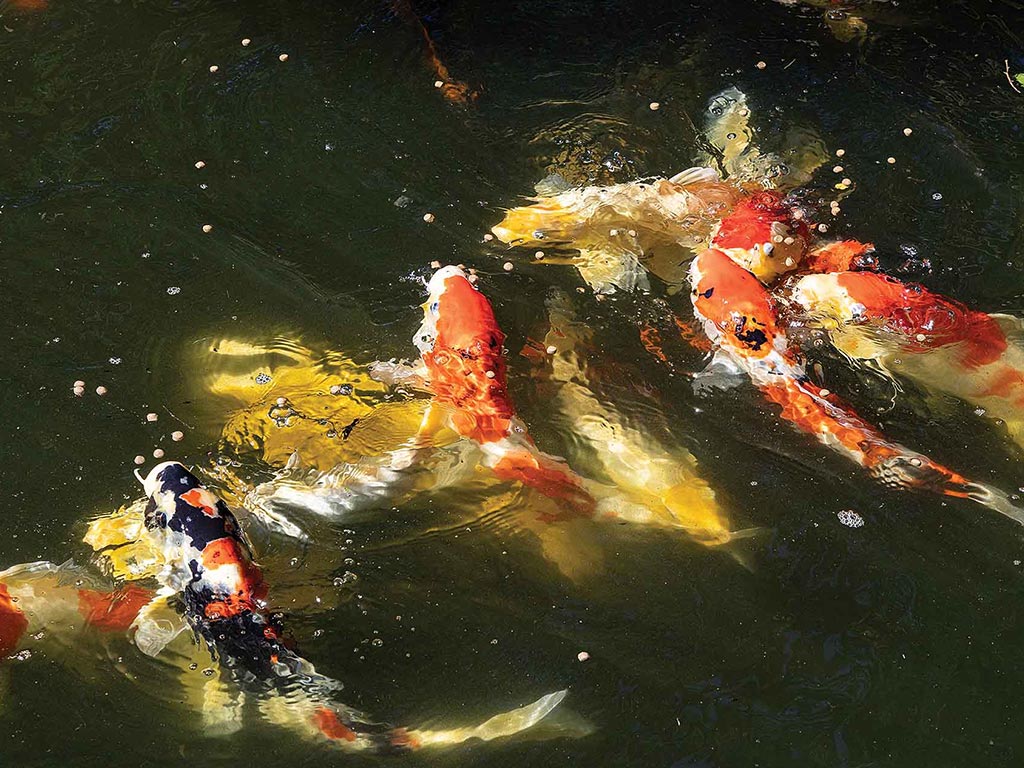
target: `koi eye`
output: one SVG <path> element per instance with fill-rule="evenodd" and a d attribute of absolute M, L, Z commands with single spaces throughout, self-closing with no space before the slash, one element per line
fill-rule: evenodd
<path fill-rule="evenodd" d="M 430 304 L 430 311 L 434 313 L 438 313 L 439 309 L 439 301 L 435 301 Z"/>
<path fill-rule="evenodd" d="M 541 230 L 536 230 L 533 234 L 534 239 L 539 240 L 543 240 L 546 238 L 546 234 Z"/>
<path fill-rule="evenodd" d="M 765 243 L 763 246 L 763 252 L 767 255 L 771 255 L 774 250 L 774 244 L 770 243 Z"/>

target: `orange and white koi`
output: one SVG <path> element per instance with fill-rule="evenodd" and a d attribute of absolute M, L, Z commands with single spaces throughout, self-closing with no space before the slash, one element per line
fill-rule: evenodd
<path fill-rule="evenodd" d="M 983 410 L 987 417 L 1003 421 L 1016 442 L 1024 445 L 1024 346 L 1020 343 L 1021 321 L 1015 317 L 972 310 L 957 301 L 932 292 L 920 285 L 904 283 L 892 277 L 868 272 L 838 272 L 803 276 L 786 283 L 784 296 L 802 311 L 802 323 L 827 330 L 835 347 L 852 359 L 874 361 L 887 375 L 904 377 L 931 391 L 952 395 Z"/>
<path fill-rule="evenodd" d="M 460 267 L 448 266 L 438 270 L 428 283 L 429 299 L 424 305 L 424 319 L 413 340 L 420 352 L 427 385 L 433 396 L 420 430 L 425 436 L 445 426 L 480 448 L 483 454 L 483 462 L 499 479 L 520 482 L 563 504 L 566 510 L 581 516 L 591 516 L 597 503 L 584 487 L 584 481 L 561 459 L 541 452 L 529 436 L 526 426 L 516 415 L 508 389 L 504 345 L 505 336 L 499 327 L 490 302 L 470 281 Z"/>
<path fill-rule="evenodd" d="M 221 673 L 238 691 L 237 707 L 244 704 L 247 696 L 254 697 L 262 715 L 275 723 L 347 749 L 387 753 L 408 751 L 422 746 L 456 744 L 471 738 L 492 739 L 517 733 L 548 715 L 562 700 L 566 691 L 550 694 L 525 707 L 497 716 L 478 726 L 447 731 L 403 729 L 377 723 L 356 710 L 341 705 L 334 699 L 342 684 L 321 674 L 286 641 L 279 615 L 272 612 L 267 601 L 267 587 L 232 514 L 226 505 L 180 463 L 166 462 L 154 467 L 143 482 L 149 498 L 145 526 L 164 551 L 164 566 L 158 575 L 164 597 L 171 597 L 189 627 L 219 663 Z"/>
<path fill-rule="evenodd" d="M 139 612 L 154 596 L 153 591 L 133 585 L 118 588 L 103 582 L 83 569 L 70 562 L 59 565 L 41 561 L 17 565 L 0 572 L 0 659 L 6 658 L 30 644 L 36 646 L 41 639 L 65 645 L 75 644 L 81 635 L 90 631 L 98 633 L 126 633 Z"/>
<path fill-rule="evenodd" d="M 717 358 L 746 373 L 767 398 L 782 408 L 781 417 L 869 470 L 879 481 L 894 487 L 926 489 L 949 496 L 974 500 L 1024 523 L 1024 511 L 1018 510 L 1000 490 L 972 481 L 926 457 L 892 441 L 854 413 L 848 405 L 810 382 L 778 321 L 778 305 L 766 287 L 750 272 L 722 251 L 712 248 L 699 255 L 691 265 L 692 300 L 695 312 L 716 349 Z"/>

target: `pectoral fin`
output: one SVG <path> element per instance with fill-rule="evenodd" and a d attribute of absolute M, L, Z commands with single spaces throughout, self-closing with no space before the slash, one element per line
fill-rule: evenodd
<path fill-rule="evenodd" d="M 164 589 L 149 603 L 141 609 L 131 627 L 135 644 L 144 654 L 153 657 L 158 656 L 162 650 L 189 627 L 184 618 L 169 601 L 178 593 Z"/>

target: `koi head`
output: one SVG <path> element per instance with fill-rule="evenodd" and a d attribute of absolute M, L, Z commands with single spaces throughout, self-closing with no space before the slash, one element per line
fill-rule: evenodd
<path fill-rule="evenodd" d="M 571 190 L 558 195 L 541 198 L 532 204 L 507 210 L 503 220 L 490 231 L 504 244 L 531 247 L 551 247 L 570 244 L 578 239 L 581 228 L 586 222 L 586 215 L 581 215 L 579 201 L 580 190 Z"/>
<path fill-rule="evenodd" d="M 460 435 L 482 442 L 501 439 L 510 430 L 513 411 L 507 390 L 504 351 L 505 337 L 498 325 L 490 303 L 471 283 L 459 267 L 447 266 L 437 271 L 427 285 L 429 297 L 424 306 L 424 320 L 414 340 L 421 354 L 436 402 L 453 407 L 453 426 Z"/>
<path fill-rule="evenodd" d="M 692 300 L 696 314 L 704 321 L 705 331 L 714 343 L 726 346 L 746 358 L 763 358 L 770 354 L 779 343 L 786 343 L 776 321 L 776 312 L 772 299 L 764 285 L 749 271 L 741 266 L 723 251 L 711 248 L 698 255 L 691 265 Z"/>
<path fill-rule="evenodd" d="M 794 220 L 790 210 L 783 202 L 780 193 L 768 191 L 754 194 L 742 200 L 719 223 L 712 235 L 711 247 L 724 253 L 763 282 L 770 282 L 779 275 L 797 269 L 806 250 L 806 226 L 801 222 Z"/>

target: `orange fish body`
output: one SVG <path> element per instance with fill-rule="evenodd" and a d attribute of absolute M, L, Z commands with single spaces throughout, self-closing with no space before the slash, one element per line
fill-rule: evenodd
<path fill-rule="evenodd" d="M 508 389 L 503 345 L 505 337 L 498 325 L 490 303 L 459 267 L 449 266 L 437 271 L 428 284 L 429 298 L 424 305 L 424 321 L 414 340 L 420 350 L 433 399 L 424 423 L 424 430 L 435 429 L 443 413 L 448 425 L 462 437 L 477 444 L 485 454 L 484 462 L 500 479 L 520 482 L 559 502 L 571 515 L 590 516 L 597 503 L 584 488 L 584 481 L 560 459 L 543 453 L 536 448 L 521 421 L 516 417 Z"/>

